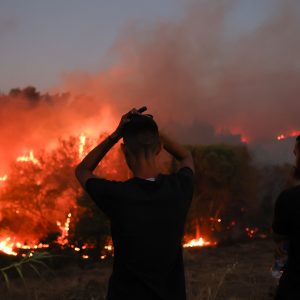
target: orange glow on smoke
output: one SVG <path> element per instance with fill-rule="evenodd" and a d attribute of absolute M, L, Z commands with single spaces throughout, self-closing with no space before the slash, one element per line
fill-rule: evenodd
<path fill-rule="evenodd" d="M 286 139 L 290 137 L 295 137 L 299 135 L 300 135 L 300 130 L 294 130 L 286 134 L 281 134 L 277 136 L 277 139 L 278 141 Z"/>
<path fill-rule="evenodd" d="M 249 143 L 249 138 L 244 136 L 241 136 L 241 142 L 244 143 Z"/>
<path fill-rule="evenodd" d="M 228 128 L 220 127 L 215 129 L 215 133 L 219 135 L 225 134 L 225 135 L 229 134 L 231 135 L 238 136 L 240 141 L 240 142 L 248 144 L 250 142 L 250 138 L 239 128 Z"/>

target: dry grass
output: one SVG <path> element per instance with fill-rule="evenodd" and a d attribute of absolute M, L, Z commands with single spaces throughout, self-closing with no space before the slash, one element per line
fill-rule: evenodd
<path fill-rule="evenodd" d="M 185 250 L 184 256 L 185 260 L 187 288 L 188 300 L 252 300 L 257 300 L 272 299 L 271 293 L 274 291 L 275 283 L 270 274 L 270 268 L 273 259 L 272 248 L 272 242 L 266 241 L 253 241 L 246 243 L 214 248 L 192 249 Z M 4 293 L 5 289 L 5 284 L 1 288 L 1 299 L 10 300 L 26 299 L 35 300 L 101 300 L 105 299 L 107 280 L 111 271 L 111 262 L 106 261 L 88 265 L 83 268 L 75 267 L 68 267 L 56 272 L 55 276 L 48 274 L 44 274 L 43 280 L 36 278 L 27 278 L 27 288 L 25 289 L 20 280 L 16 278 L 13 283 L 13 287 L 8 293 Z"/>
<path fill-rule="evenodd" d="M 236 244 L 232 246 L 220 247 L 212 249 L 200 249 L 202 251 L 190 250 L 185 253 L 186 272 L 188 296 L 188 300 L 209 300 L 213 299 L 220 300 L 249 300 L 272 299 L 276 283 L 270 275 L 270 270 L 273 260 L 273 246 L 271 241 L 253 241 L 252 242 L 243 244 Z"/>

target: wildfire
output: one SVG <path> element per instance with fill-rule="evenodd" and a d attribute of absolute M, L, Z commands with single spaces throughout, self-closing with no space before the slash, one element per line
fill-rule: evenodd
<path fill-rule="evenodd" d="M 60 229 L 62 233 L 61 234 L 58 238 L 57 241 L 60 245 L 64 245 L 68 244 L 68 240 L 70 224 L 71 220 L 71 213 L 69 213 L 66 220 L 65 224 L 62 226 L 61 222 L 57 221 L 57 225 Z"/>
<path fill-rule="evenodd" d="M 36 165 L 39 165 L 40 163 L 35 157 L 33 152 L 32 149 L 29 153 L 29 155 L 25 155 L 17 157 L 16 161 L 19 162 L 30 162 Z"/>
<path fill-rule="evenodd" d="M 0 241 L 0 251 L 9 255 L 13 255 L 15 256 L 18 254 L 13 250 L 15 246 L 14 242 L 11 242 L 11 238 L 9 237 L 5 238 L 4 240 Z"/>
<path fill-rule="evenodd" d="M 290 137 L 295 137 L 299 135 L 300 135 L 300 130 L 293 130 L 295 131 L 291 131 L 290 133 L 285 134 L 281 134 L 277 136 L 277 139 L 278 141 L 286 139 Z"/>
<path fill-rule="evenodd" d="M 6 254 L 15 256 L 19 255 L 24 256 L 24 251 L 28 254 L 32 253 L 38 249 L 45 248 L 49 248 L 50 244 L 43 244 L 35 241 L 31 242 L 22 242 L 17 238 L 9 235 L 0 237 L 0 251 Z M 57 220 L 56 223 L 60 231 L 60 236 L 57 238 L 56 243 L 64 247 L 70 247 L 75 252 L 80 253 L 81 258 L 85 260 L 90 258 L 89 254 L 89 249 L 95 247 L 95 245 L 89 244 L 85 244 L 82 246 L 74 245 L 70 244 L 69 237 L 69 233 L 72 214 L 70 212 L 65 220 L 66 221 Z M 184 248 L 213 246 L 217 244 L 217 243 L 204 236 L 200 232 L 199 226 L 197 226 L 195 236 L 191 236 L 183 245 Z M 15 161 L 22 163 L 30 163 L 34 165 L 40 165 L 40 161 L 35 156 L 33 150 L 30 150 L 27 154 L 17 157 Z M 80 159 L 82 159 L 85 154 L 87 140 L 87 136 L 84 134 L 79 135 L 79 146 L 77 152 Z M 104 259 L 113 255 L 113 248 L 112 241 L 108 240 L 106 243 L 99 256 L 100 259 Z M 9 175 L 0 176 L 0 183 L 6 181 Z M 108 168 L 111 174 L 112 173 L 112 169 L 108 164 Z M 221 222 L 221 219 L 217 219 L 213 222 Z"/>
<path fill-rule="evenodd" d="M 85 154 L 84 150 L 86 143 L 86 135 L 82 134 L 79 137 L 80 144 L 79 145 L 79 158 L 82 159 Z"/>
<path fill-rule="evenodd" d="M 8 255 L 10 255 L 17 256 L 18 254 L 17 250 L 20 249 L 27 250 L 31 250 L 31 252 L 32 252 L 37 249 L 40 249 L 49 248 L 49 246 L 50 245 L 41 243 L 37 244 L 26 245 L 20 242 L 16 242 L 15 239 L 14 239 L 10 237 L 3 238 L 5 239 L 0 240 L 0 251 Z"/>
<path fill-rule="evenodd" d="M 3 182 L 7 180 L 8 176 L 7 175 L 3 175 L 5 176 L 0 177 L 0 182 Z"/>
<path fill-rule="evenodd" d="M 183 244 L 184 249 L 185 248 L 200 247 L 214 246 L 218 244 L 214 241 L 209 240 L 206 238 L 201 234 L 200 233 L 200 227 L 198 223 L 196 223 L 195 232 L 195 237 L 192 239 Z M 209 218 L 213 221 L 215 221 L 219 223 L 222 221 L 220 218 Z"/>
<path fill-rule="evenodd" d="M 10 237 L 5 237 L 4 239 L 0 240 L 0 251 L 6 254 L 11 255 L 17 256 L 18 254 L 17 250 L 20 249 L 26 250 L 30 250 L 30 252 L 34 252 L 35 249 L 49 248 L 49 244 L 45 244 L 41 243 L 37 244 L 33 243 L 29 245 L 16 241 Z M 61 231 L 61 235 L 57 238 L 57 243 L 63 246 L 69 243 L 68 242 L 69 229 L 71 220 L 71 213 L 69 213 L 66 222 L 62 226 L 61 222 L 57 221 L 57 226 L 59 227 Z"/>
<path fill-rule="evenodd" d="M 207 240 L 203 237 L 199 237 L 198 239 L 193 239 L 188 242 L 184 244 L 183 245 L 184 248 L 198 247 L 213 246 L 214 246 L 218 243 Z"/>

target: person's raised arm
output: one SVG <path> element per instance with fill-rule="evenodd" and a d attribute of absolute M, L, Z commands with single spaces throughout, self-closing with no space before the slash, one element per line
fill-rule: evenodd
<path fill-rule="evenodd" d="M 130 117 L 135 114 L 139 114 L 145 111 L 147 107 L 142 107 L 140 110 L 134 109 L 122 116 L 121 120 L 116 130 L 86 155 L 86 156 L 76 168 L 75 171 L 75 175 L 78 180 L 83 188 L 85 188 L 86 183 L 89 178 L 97 177 L 93 173 L 93 172 L 103 158 L 112 147 L 122 138 L 124 125 L 130 121 Z"/>
<path fill-rule="evenodd" d="M 194 173 L 194 164 L 192 156 L 189 150 L 163 133 L 161 131 L 160 134 L 161 141 L 165 150 L 173 156 L 179 162 L 179 166 L 180 168 L 185 167 L 189 167 Z"/>

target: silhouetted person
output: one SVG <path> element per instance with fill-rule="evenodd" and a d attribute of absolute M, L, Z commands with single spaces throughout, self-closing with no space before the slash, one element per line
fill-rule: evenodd
<path fill-rule="evenodd" d="M 295 143 L 294 152 L 296 159 L 296 165 L 293 172 L 293 186 L 281 193 L 276 202 L 275 207 L 273 226 L 274 239 L 277 244 L 277 256 L 281 256 L 288 255 L 287 263 L 284 271 L 280 279 L 279 285 L 275 299 L 278 300 L 300 300 L 300 136 L 298 136 Z"/>
<path fill-rule="evenodd" d="M 191 154 L 182 146 L 163 135 L 159 133 L 158 127 L 151 116 L 141 114 L 138 110 L 134 109 L 123 116 L 116 131 L 103 141 L 86 156 L 76 169 L 76 176 L 83 187 L 104 213 L 109 217 L 111 224 L 111 230 L 114 247 L 114 261 L 113 270 L 109 283 L 107 300 L 122 300 L 126 299 L 135 300 L 186 300 L 184 269 L 182 254 L 182 240 L 186 215 L 192 199 L 194 166 Z M 127 163 L 133 174 L 132 178 L 124 182 L 111 181 L 97 177 L 92 173 L 105 155 L 122 137 L 124 142 L 121 146 Z M 162 147 L 177 159 L 180 167 L 176 173 L 168 175 L 160 174 L 156 162 L 156 158 Z"/>

